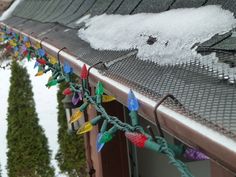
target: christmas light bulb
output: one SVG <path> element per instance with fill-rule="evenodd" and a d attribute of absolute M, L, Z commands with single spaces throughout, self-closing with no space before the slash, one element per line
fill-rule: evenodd
<path fill-rule="evenodd" d="M 73 123 L 79 120 L 83 115 L 83 114 L 80 109 L 77 111 L 71 116 L 70 123 Z"/>
<path fill-rule="evenodd" d="M 46 85 L 48 87 L 54 86 L 57 85 L 58 81 L 57 83 L 57 80 L 53 80 L 49 81 Z"/>
<path fill-rule="evenodd" d="M 207 160 L 210 158 L 208 157 L 203 153 L 196 149 L 191 148 L 187 148 L 185 151 L 183 156 L 188 160 L 193 160 L 197 161 L 202 160 Z"/>
<path fill-rule="evenodd" d="M 15 57 L 18 57 L 19 56 L 19 52 L 17 50 L 14 54 Z"/>
<path fill-rule="evenodd" d="M 24 42 L 28 42 L 29 40 L 30 39 L 26 36 L 24 36 L 23 41 Z"/>
<path fill-rule="evenodd" d="M 30 61 L 31 55 L 29 52 L 27 56 L 28 61 Z"/>
<path fill-rule="evenodd" d="M 36 76 L 42 76 L 44 73 L 44 71 L 40 70 L 42 71 L 38 71 L 35 75 Z"/>
<path fill-rule="evenodd" d="M 97 152 L 100 152 L 104 146 L 105 144 L 106 143 L 101 143 L 101 139 L 103 135 L 102 133 L 98 133 L 96 141 L 96 146 Z"/>
<path fill-rule="evenodd" d="M 10 40 L 9 43 L 12 47 L 18 46 L 17 45 L 14 40 Z"/>
<path fill-rule="evenodd" d="M 17 52 L 15 51 L 19 51 L 19 49 L 16 45 L 16 47 L 14 47 L 14 51 Z"/>
<path fill-rule="evenodd" d="M 7 51 L 10 51 L 12 48 L 12 46 L 8 45 L 6 48 Z"/>
<path fill-rule="evenodd" d="M 100 143 L 104 143 L 104 144 L 112 140 L 113 137 L 112 134 L 111 134 L 106 131 L 106 133 L 105 131 L 100 139 Z"/>
<path fill-rule="evenodd" d="M 116 126 L 113 126 L 113 127 L 109 129 L 109 130 L 104 132 L 103 135 L 100 140 L 100 143 L 106 143 L 112 140 L 112 139 L 114 135 L 118 129 Z"/>
<path fill-rule="evenodd" d="M 97 83 L 96 90 L 96 95 L 103 95 L 104 91 L 103 85 L 100 81 Z"/>
<path fill-rule="evenodd" d="M 19 35 L 15 33 L 15 34 L 14 36 L 17 41 L 19 39 Z"/>
<path fill-rule="evenodd" d="M 144 134 L 129 132 L 125 132 L 125 135 L 127 139 L 131 141 L 134 145 L 140 148 L 144 148 L 145 147 L 145 143 L 146 143 L 148 139 Z"/>
<path fill-rule="evenodd" d="M 45 50 L 40 48 L 38 49 L 38 53 L 40 57 L 44 57 L 46 54 Z"/>
<path fill-rule="evenodd" d="M 67 88 L 63 91 L 64 96 L 65 95 L 71 95 L 72 93 L 71 89 L 69 87 Z"/>
<path fill-rule="evenodd" d="M 41 47 L 41 45 L 38 41 L 35 45 L 36 50 L 37 49 L 40 49 Z"/>
<path fill-rule="evenodd" d="M 26 50 L 27 51 L 23 51 L 23 55 L 26 56 L 28 55 L 28 51 Z"/>
<path fill-rule="evenodd" d="M 27 48 L 30 48 L 31 46 L 30 42 L 26 42 L 25 45 Z"/>
<path fill-rule="evenodd" d="M 54 65 L 55 64 L 57 63 L 57 59 L 54 57 L 50 55 L 51 56 L 47 56 L 49 57 L 49 62 Z"/>
<path fill-rule="evenodd" d="M 139 107 L 139 104 L 137 99 L 132 91 L 131 89 L 128 95 L 128 109 L 131 111 L 138 111 Z"/>
<path fill-rule="evenodd" d="M 91 122 L 87 122 L 83 124 L 82 127 L 81 126 L 77 132 L 77 134 L 83 134 L 88 132 L 92 130 L 93 128 L 93 124 L 92 126 Z"/>
<path fill-rule="evenodd" d="M 104 95 L 102 97 L 102 102 L 104 103 L 111 102 L 115 100 L 116 100 L 116 98 L 112 96 Z"/>
<path fill-rule="evenodd" d="M 81 71 L 80 75 L 81 79 L 87 79 L 88 75 L 88 71 L 86 65 L 84 64 Z"/>
<path fill-rule="evenodd" d="M 67 74 L 72 73 L 73 69 L 72 68 L 68 63 L 64 63 L 64 64 L 63 68 L 65 73 Z"/>
<path fill-rule="evenodd" d="M 35 60 L 34 67 L 35 68 L 39 66 L 39 63 L 36 61 Z"/>
<path fill-rule="evenodd" d="M 36 60 L 38 61 L 37 62 L 42 65 L 45 65 L 47 63 L 46 60 L 45 60 L 41 58 Z"/>
<path fill-rule="evenodd" d="M 74 92 L 72 99 L 72 101 L 73 105 L 77 105 L 79 102 L 80 101 L 82 100 L 80 95 L 81 93 Z"/>
<path fill-rule="evenodd" d="M 8 28 L 6 31 L 6 32 L 8 35 L 12 33 L 11 32 Z"/>

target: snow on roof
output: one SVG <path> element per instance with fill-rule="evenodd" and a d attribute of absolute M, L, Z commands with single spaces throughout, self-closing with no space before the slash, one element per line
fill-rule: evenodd
<path fill-rule="evenodd" d="M 0 21 L 6 20 L 8 18 L 12 15 L 12 13 L 20 3 L 21 2 L 24 0 L 15 0 L 11 6 L 5 11 L 4 12 L 1 16 L 0 19 Z"/>
<path fill-rule="evenodd" d="M 176 9 L 160 13 L 144 13 L 132 15 L 109 15 L 105 14 L 86 19 L 81 20 L 86 23 L 84 28 L 80 29 L 78 32 L 78 36 L 89 43 L 93 48 L 101 50 L 121 50 L 138 49 L 138 57 L 143 60 L 150 60 L 160 64 L 171 64 L 182 63 L 193 59 L 200 58 L 201 63 L 203 57 L 200 57 L 192 47 L 197 43 L 201 43 L 209 39 L 217 33 L 222 34 L 231 30 L 236 27 L 236 20 L 231 12 L 223 9 L 219 6 L 213 5 L 197 8 L 188 8 Z M 215 58 L 210 62 L 215 63 Z"/>

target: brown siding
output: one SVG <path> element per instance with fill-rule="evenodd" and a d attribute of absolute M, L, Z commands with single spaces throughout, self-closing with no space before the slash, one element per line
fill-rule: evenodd
<path fill-rule="evenodd" d="M 93 129 L 89 134 L 85 135 L 86 140 L 85 144 L 89 140 L 90 152 L 88 152 L 88 148 L 86 148 L 87 153 L 86 151 L 87 161 L 88 159 L 89 161 L 88 156 L 92 156 L 91 157 L 93 167 L 95 170 L 95 177 L 103 177 L 102 169 L 101 154 L 96 152 L 96 136 L 98 132 L 98 128 L 97 126 L 93 128 Z M 95 117 L 97 113 L 96 114 L 96 110 L 92 107 L 89 107 L 88 111 L 88 115 L 89 119 L 91 119 Z M 93 90 L 92 88 L 91 93 L 94 94 L 94 89 Z"/>
<path fill-rule="evenodd" d="M 96 147 L 96 140 L 97 134 L 101 125 L 93 129 L 89 134 L 89 138 L 90 144 L 89 142 L 90 148 L 90 153 L 94 169 L 96 170 L 95 177 L 129 177 L 128 157 L 126 140 L 123 133 L 119 132 L 118 131 L 112 141 L 108 142 L 104 147 L 100 153 L 97 152 Z M 123 122 L 124 118 L 123 109 L 123 105 L 115 101 L 112 101 L 114 102 L 104 104 L 105 109 L 107 110 L 108 114 L 119 117 Z M 89 119 L 91 119 L 96 116 L 96 112 L 93 108 L 89 108 L 88 111 L 88 115 Z M 94 93 L 94 89 L 92 89 L 92 94 Z M 85 154 L 89 155 L 88 152 Z"/>
<path fill-rule="evenodd" d="M 126 139 L 123 132 L 117 132 L 115 136 L 111 141 L 107 143 L 101 153 L 102 154 L 101 159 L 102 157 L 103 171 L 103 177 L 129 177 L 128 155 L 127 148 Z M 124 121 L 124 116 L 123 105 L 115 101 L 112 101 L 114 102 L 104 104 L 104 106 L 107 111 L 109 115 L 117 116 L 122 121 Z"/>
<path fill-rule="evenodd" d="M 225 169 L 221 166 L 215 163 L 216 162 L 211 162 L 211 169 L 212 175 L 210 176 L 215 177 L 236 177 L 236 173 L 234 173 L 234 174 Z"/>

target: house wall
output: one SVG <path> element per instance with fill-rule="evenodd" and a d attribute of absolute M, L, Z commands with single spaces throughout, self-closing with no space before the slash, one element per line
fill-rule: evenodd
<path fill-rule="evenodd" d="M 102 124 L 100 124 L 93 128 L 93 130 L 88 134 L 86 134 L 90 136 L 85 135 L 86 141 L 89 143 L 85 145 L 87 153 L 86 151 L 87 161 L 92 160 L 91 161 L 92 165 L 95 170 L 95 175 L 94 173 L 93 177 L 129 177 L 128 157 L 126 140 L 124 134 L 120 132 L 117 132 L 115 137 L 111 141 L 106 144 L 105 145 L 101 151 L 102 152 L 97 152 L 96 147 L 96 141 L 97 135 L 99 132 L 101 125 Z M 119 117 L 122 121 L 124 119 L 123 108 L 122 104 L 119 103 L 115 101 L 103 105 L 108 114 L 111 115 Z M 91 106 L 88 110 L 88 118 L 90 119 L 95 118 L 97 114 L 96 110 L 92 107 Z M 94 94 L 94 89 L 92 89 L 90 93 Z M 91 164 L 88 164 L 88 166 L 91 166 Z M 87 157 L 90 156 L 89 158 Z"/>
<path fill-rule="evenodd" d="M 169 177 L 180 176 L 179 171 L 173 166 L 169 164 L 169 161 L 166 156 L 154 152 L 146 149 L 137 149 L 131 144 L 127 141 L 122 133 L 117 133 L 111 142 L 108 142 L 99 154 L 96 150 L 96 137 L 99 130 L 100 124 L 90 133 L 89 144 L 91 148 L 91 152 L 90 153 L 93 165 L 96 171 L 94 177 L 161 177 Z M 209 160 L 199 161 L 185 162 L 192 173 L 196 177 L 235 177 L 235 176 L 220 166 Z M 105 109 L 107 110 L 109 114 L 119 117 L 123 121 L 130 122 L 128 115 L 127 109 L 121 104 L 115 101 L 115 102 L 104 104 Z M 157 134 L 156 127 L 152 123 L 141 117 L 140 118 L 140 125 L 145 128 L 148 124 L 151 126 L 155 134 Z M 165 132 L 165 137 L 169 143 L 174 143 L 175 139 L 171 136 Z M 89 115 L 90 119 L 96 116 L 96 111 L 93 109 L 89 109 Z"/>
<path fill-rule="evenodd" d="M 169 161 L 165 155 L 156 153 L 147 149 L 143 149 L 137 148 L 137 155 L 133 152 L 131 153 L 130 157 L 132 157 L 131 162 L 131 169 L 135 168 L 136 167 L 132 168 L 132 163 L 133 165 L 134 163 L 138 170 L 137 171 L 139 172 L 132 171 L 133 177 L 175 177 L 180 176 L 180 174 L 178 170 L 174 166 L 169 164 Z M 198 161 L 186 162 L 187 165 L 190 170 L 195 177 L 214 177 L 216 176 L 211 176 L 211 164 L 209 160 L 205 160 L 207 161 Z M 155 134 L 157 134 L 157 130 L 155 126 L 151 123 L 144 119 L 140 117 L 140 125 L 145 128 L 149 125 L 151 126 Z M 165 137 L 169 143 L 174 143 L 174 138 L 166 133 L 164 133 Z M 134 150 L 134 146 L 130 143 L 130 150 L 132 151 Z M 135 154 L 137 157 L 137 162 L 132 162 L 132 160 L 133 159 L 135 159 Z"/>
<path fill-rule="evenodd" d="M 138 155 L 138 161 L 139 177 L 176 177 L 180 176 L 180 174 L 174 166 L 170 165 L 168 159 L 163 155 L 158 154 L 149 150 L 143 149 L 138 149 L 137 153 Z M 191 162 L 187 163 L 187 165 L 192 173 L 195 177 L 211 177 L 210 166 L 210 162 L 208 161 L 199 161 L 195 162 Z"/>

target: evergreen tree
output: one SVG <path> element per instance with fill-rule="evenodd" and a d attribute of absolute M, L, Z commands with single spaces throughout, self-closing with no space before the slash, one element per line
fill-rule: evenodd
<path fill-rule="evenodd" d="M 11 83 L 8 101 L 9 104 L 8 109 L 8 114 L 7 118 L 8 124 L 7 138 L 8 144 L 8 150 L 7 155 L 8 159 L 7 163 L 8 177 L 54 177 L 54 169 L 50 165 L 50 158 L 51 152 L 49 151 L 47 139 L 45 135 L 43 130 L 39 124 L 34 102 L 31 83 L 26 69 L 22 67 L 15 61 L 13 61 L 11 68 L 12 75 L 10 79 L 10 83 Z"/>
<path fill-rule="evenodd" d="M 64 106 L 63 108 L 63 103 L 61 102 L 64 97 L 62 93 L 65 88 L 66 88 L 66 84 L 61 83 L 63 84 L 60 84 L 59 89 L 57 96 L 58 102 L 58 113 L 59 131 L 58 136 L 59 148 L 58 152 L 56 156 L 61 173 L 67 174 L 70 177 L 87 177 L 86 168 L 85 152 L 84 143 L 84 138 L 75 134 L 69 134 L 67 130 L 68 129 L 67 124 L 66 116 Z"/>

